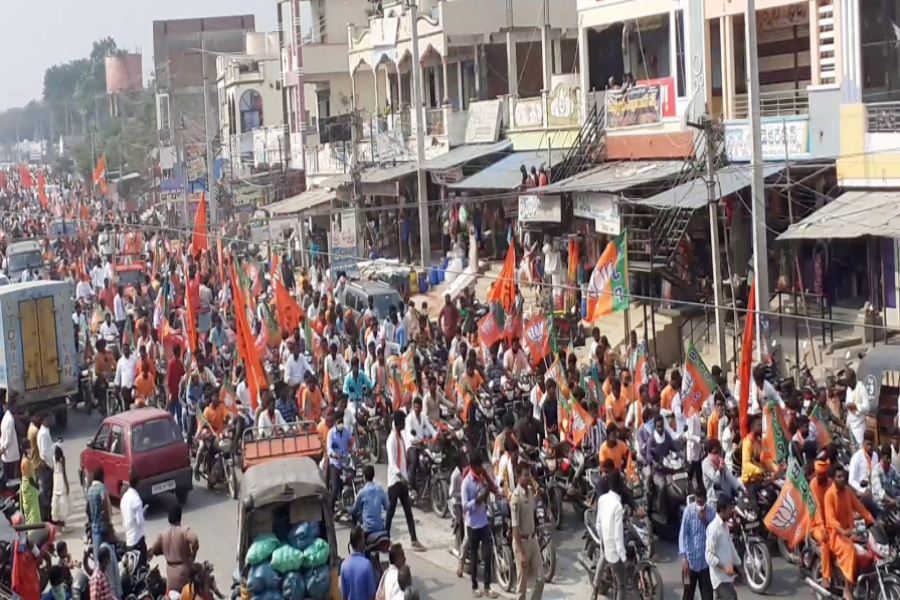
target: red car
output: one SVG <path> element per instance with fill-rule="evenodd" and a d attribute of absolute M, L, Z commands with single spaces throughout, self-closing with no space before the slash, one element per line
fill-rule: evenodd
<path fill-rule="evenodd" d="M 167 411 L 154 408 L 142 408 L 131 410 L 105 418 L 96 433 L 87 443 L 87 448 L 81 452 L 79 477 L 83 487 L 87 491 L 90 475 L 97 466 L 103 467 L 106 487 L 110 496 L 119 500 L 123 492 L 123 484 L 128 482 L 131 471 L 135 470 L 140 476 L 138 490 L 143 501 L 164 493 L 174 493 L 180 503 L 184 503 L 193 486 L 189 446 L 184 440 L 179 426 Z"/>

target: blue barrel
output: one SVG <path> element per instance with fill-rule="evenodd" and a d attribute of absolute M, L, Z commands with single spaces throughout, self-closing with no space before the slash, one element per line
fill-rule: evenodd
<path fill-rule="evenodd" d="M 428 279 L 432 287 L 436 287 L 440 282 L 440 271 L 438 267 L 431 267 L 429 270 L 429 277 Z"/>
<path fill-rule="evenodd" d="M 419 271 L 418 283 L 419 289 L 419 293 L 423 294 L 427 292 L 429 288 L 429 283 L 430 279 L 427 277 L 427 273 L 424 269 Z"/>

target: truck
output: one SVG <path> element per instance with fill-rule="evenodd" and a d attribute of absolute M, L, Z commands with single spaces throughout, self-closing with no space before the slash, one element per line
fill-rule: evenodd
<path fill-rule="evenodd" d="M 0 386 L 17 396 L 19 412 L 27 414 L 49 411 L 54 413 L 57 426 L 65 428 L 67 421 L 67 400 L 77 394 L 80 370 L 72 318 L 73 308 L 70 284 L 66 282 L 41 280 L 0 286 L 0 333 L 4 345 L 0 353 Z"/>

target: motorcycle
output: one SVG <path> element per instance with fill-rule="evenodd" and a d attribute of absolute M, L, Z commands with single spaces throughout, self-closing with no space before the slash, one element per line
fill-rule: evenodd
<path fill-rule="evenodd" d="M 756 594 L 765 594 L 772 582 L 773 575 L 772 558 L 769 548 L 762 536 L 761 515 L 766 513 L 757 512 L 758 504 L 754 505 L 750 498 L 743 496 L 737 501 L 732 518 L 728 524 L 734 546 L 738 554 L 743 559 L 742 570 L 748 586 Z"/>
<path fill-rule="evenodd" d="M 516 571 L 517 566 L 512 547 L 512 531 L 508 505 L 504 505 L 505 511 L 501 509 L 500 503 L 495 500 L 490 503 L 489 518 L 493 524 L 492 530 L 493 552 L 493 572 L 500 587 L 507 592 L 512 592 L 515 586 L 517 578 Z"/>
<path fill-rule="evenodd" d="M 659 506 L 660 500 L 658 490 L 652 490 L 652 497 L 649 504 L 652 510 L 650 514 L 652 523 L 659 527 L 659 532 L 665 532 L 673 539 L 677 539 L 679 529 L 687 499 L 694 489 L 688 466 L 685 462 L 683 454 L 679 452 L 672 452 L 663 459 L 663 465 L 654 465 L 655 472 L 665 476 L 664 506 Z"/>
<path fill-rule="evenodd" d="M 357 494 L 365 484 L 364 473 L 364 465 L 358 454 L 344 457 L 341 461 L 341 477 L 343 485 L 339 500 L 338 500 L 340 511 L 345 514 L 349 514 L 356 501 Z M 335 468 L 333 465 L 329 468 Z"/>
<path fill-rule="evenodd" d="M 865 546 L 856 543 L 857 580 L 853 589 L 854 600 L 892 600 L 900 597 L 900 578 L 889 568 L 897 559 L 897 550 L 893 547 L 887 534 L 881 524 L 869 528 L 867 536 L 861 533 L 854 537 L 861 540 L 865 538 Z M 835 564 L 830 581 L 823 581 L 819 561 L 815 560 L 811 566 L 810 574 L 804 580 L 818 600 L 842 600 L 844 584 L 843 575 L 840 569 Z"/>
<path fill-rule="evenodd" d="M 546 582 L 552 582 L 555 575 L 556 567 L 556 549 L 552 537 L 545 527 L 545 523 L 547 519 L 546 511 L 544 502 L 540 495 L 535 496 L 535 520 L 537 537 L 541 551 L 544 578 Z"/>
<path fill-rule="evenodd" d="M 233 499 L 237 499 L 238 486 L 235 463 L 234 451 L 235 443 L 233 426 L 229 425 L 220 435 L 208 434 L 202 437 L 203 451 L 197 453 L 197 465 L 195 469 L 195 477 L 198 481 L 200 477 L 206 479 L 208 488 L 212 489 L 216 486 L 225 483 L 228 487 L 229 494 Z M 217 452 L 212 462 L 211 470 L 207 473 L 207 457 L 214 447 Z"/>
<path fill-rule="evenodd" d="M 662 600 L 664 594 L 662 576 L 657 566 L 651 561 L 647 544 L 649 533 L 641 528 L 640 521 L 636 522 L 636 517 L 626 510 L 624 541 L 626 550 L 627 580 L 635 583 L 640 600 Z M 610 598 L 615 596 L 616 582 L 605 562 L 602 547 L 602 541 L 596 529 L 596 507 L 590 507 L 584 513 L 585 535 L 585 549 L 579 554 L 578 561 L 592 576 L 592 600 L 596 600 L 600 594 Z M 604 569 L 598 578 L 595 570 L 600 568 Z M 599 587 L 593 587 L 593 582 L 599 580 Z"/>
<path fill-rule="evenodd" d="M 359 406 L 357 413 L 357 419 L 359 430 L 357 443 L 358 447 L 366 452 L 370 462 L 377 465 L 384 457 L 383 451 L 385 441 L 389 433 L 390 423 L 384 405 L 380 403 L 372 396 L 366 396 Z"/>
<path fill-rule="evenodd" d="M 456 463 L 456 448 L 453 443 L 462 433 L 462 429 L 455 433 L 446 430 L 439 433 L 435 439 L 426 441 L 419 446 L 418 457 L 418 470 L 415 485 L 416 497 L 412 504 L 415 505 L 426 498 L 430 500 L 432 512 L 441 518 L 446 518 L 450 515 L 449 498 L 449 477 Z"/>

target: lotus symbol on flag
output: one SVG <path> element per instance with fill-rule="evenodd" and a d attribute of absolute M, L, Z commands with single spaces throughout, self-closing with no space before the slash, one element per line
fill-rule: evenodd
<path fill-rule="evenodd" d="M 777 508 L 771 520 L 771 526 L 776 529 L 788 531 L 794 528 L 797 524 L 799 513 L 794 498 L 793 494 L 788 493 L 783 495 L 781 503 Z"/>

